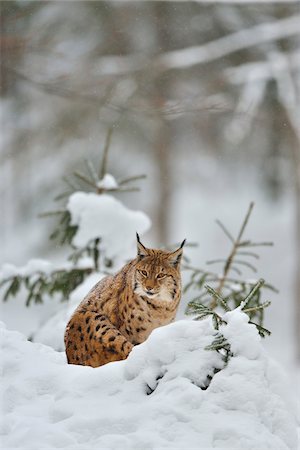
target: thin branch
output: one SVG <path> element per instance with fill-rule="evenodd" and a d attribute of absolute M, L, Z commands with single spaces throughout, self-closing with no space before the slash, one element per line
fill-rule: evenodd
<path fill-rule="evenodd" d="M 101 163 L 99 170 L 99 178 L 102 179 L 104 179 L 103 178 L 107 172 L 108 153 L 109 151 L 111 140 L 112 134 L 114 129 L 112 128 L 114 127 L 110 127 L 107 133 L 104 147 L 102 160 Z"/>
<path fill-rule="evenodd" d="M 78 187 L 75 183 L 65 176 L 62 177 L 64 178 L 62 178 L 64 182 L 68 185 L 70 189 L 76 191 Z"/>
<path fill-rule="evenodd" d="M 207 285 L 204 286 L 208 293 L 218 302 L 222 305 L 225 310 L 226 311 L 230 311 L 230 309 L 225 301 L 219 293 L 209 286 Z"/>
<path fill-rule="evenodd" d="M 73 192 L 74 191 L 66 191 L 64 192 L 60 194 L 59 194 L 55 197 L 54 198 L 55 201 L 58 201 L 70 196 Z"/>
<path fill-rule="evenodd" d="M 234 242 L 234 239 L 230 233 L 221 221 L 217 219 L 216 222 L 220 227 L 228 238 L 229 238 L 231 242 Z"/>
<path fill-rule="evenodd" d="M 92 180 L 96 183 L 99 181 L 97 174 L 93 165 L 89 159 L 84 159 L 84 161 L 86 165 L 88 172 Z"/>
<path fill-rule="evenodd" d="M 246 297 L 241 304 L 241 309 L 244 310 L 248 305 L 254 296 L 260 289 L 264 284 L 265 283 L 264 279 L 260 279 L 251 290 L 250 292 Z"/>
<path fill-rule="evenodd" d="M 97 189 L 97 186 L 86 177 L 79 172 L 75 171 L 77 172 L 74 172 L 74 176 L 75 176 L 87 184 L 95 189 Z"/>
<path fill-rule="evenodd" d="M 216 290 L 217 294 L 221 294 L 225 281 L 230 271 L 231 270 L 235 270 L 239 274 L 239 270 L 234 266 L 233 262 L 240 245 L 243 235 L 251 214 L 254 206 L 254 202 L 251 202 L 239 232 L 237 238 L 233 241 L 233 245 L 230 253 L 225 263 L 223 271 L 223 276 L 219 283 L 219 284 Z M 214 309 L 217 304 L 214 298 L 211 304 L 211 308 Z"/>
<path fill-rule="evenodd" d="M 247 29 L 243 29 L 199 46 L 194 46 L 163 53 L 153 60 L 153 67 L 161 71 L 165 71 L 175 69 L 184 69 L 219 59 L 241 50 L 242 50 L 266 43 L 289 37 L 300 33 L 299 22 L 300 15 L 295 15 L 282 19 L 256 25 Z M 133 54 L 125 56 L 104 56 L 101 60 L 102 75 L 118 75 L 149 69 L 149 59 L 141 54 Z"/>
<path fill-rule="evenodd" d="M 205 263 L 209 265 L 213 264 L 218 263 L 223 263 L 227 261 L 227 259 L 221 258 L 220 259 L 210 260 Z"/>
<path fill-rule="evenodd" d="M 251 202 L 243 223 L 237 238 L 237 244 L 238 246 L 240 242 L 246 227 L 253 209 L 254 205 L 254 202 Z"/>
<path fill-rule="evenodd" d="M 242 275 L 242 273 L 240 269 L 238 269 L 235 265 L 231 264 L 230 270 L 231 270 L 235 271 L 238 275 Z M 222 279 L 225 281 L 227 278 L 227 276 L 224 276 Z"/>
<path fill-rule="evenodd" d="M 254 312 L 261 309 L 264 309 L 271 305 L 271 303 L 272 302 L 268 301 L 260 305 L 249 308 L 244 309 L 243 307 L 243 312 L 247 313 L 252 312 Z"/>
<path fill-rule="evenodd" d="M 133 181 L 137 181 L 143 179 L 144 179 L 148 176 L 146 174 L 142 174 L 142 175 L 133 176 L 120 180 L 118 183 L 120 186 L 124 184 L 126 184 Z"/>
<path fill-rule="evenodd" d="M 62 210 L 48 211 L 38 214 L 38 217 L 42 218 L 51 216 L 55 215 L 59 215 L 64 213 L 67 211 L 64 209 L 60 209 Z"/>
<path fill-rule="evenodd" d="M 257 254 L 253 252 L 243 251 L 239 251 L 238 250 L 237 255 L 250 256 L 256 259 L 260 259 L 260 256 Z"/>
<path fill-rule="evenodd" d="M 271 335 L 271 332 L 267 329 L 256 323 L 252 321 L 249 321 L 248 323 L 256 326 L 257 330 L 258 330 L 260 335 L 264 337 L 264 334 Z"/>
<path fill-rule="evenodd" d="M 238 264 L 243 265 L 249 268 L 255 273 L 257 273 L 257 269 L 250 263 L 249 262 L 235 259 L 235 264 Z"/>
<path fill-rule="evenodd" d="M 274 62 L 273 60 L 264 60 L 244 64 L 226 69 L 224 73 L 227 80 L 232 84 L 256 83 L 263 80 L 266 81 L 274 78 L 274 72 L 273 68 Z M 298 51 L 286 53 L 283 53 L 276 51 L 276 53 L 272 53 L 274 56 L 276 67 L 276 73 L 280 75 L 288 73 L 291 70 L 299 71 L 300 65 L 300 52 Z"/>
<path fill-rule="evenodd" d="M 244 241 L 246 242 L 242 242 L 238 245 L 241 247 L 252 247 L 269 246 L 274 246 L 274 243 L 272 242 L 265 242 L 257 243 L 253 243 L 249 241 Z"/>
<path fill-rule="evenodd" d="M 129 192 L 139 192 L 140 190 L 141 189 L 137 187 L 133 187 L 129 188 L 130 187 L 126 188 L 117 188 L 107 189 L 104 191 L 109 192 L 118 192 L 122 193 Z"/>

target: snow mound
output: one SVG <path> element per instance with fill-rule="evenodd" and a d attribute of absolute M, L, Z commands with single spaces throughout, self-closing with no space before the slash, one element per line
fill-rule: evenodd
<path fill-rule="evenodd" d="M 71 215 L 71 225 L 78 225 L 78 230 L 73 240 L 73 244 L 78 247 L 84 247 L 93 239 L 101 236 L 101 245 L 108 258 L 114 258 L 119 254 L 127 254 L 131 249 L 135 236 L 135 232 L 144 233 L 149 229 L 151 224 L 150 220 L 147 215 L 140 211 L 134 211 L 129 209 L 118 200 L 111 196 L 106 194 L 99 195 L 92 193 L 76 192 L 69 197 L 67 208 Z"/>
<path fill-rule="evenodd" d="M 261 348 L 259 339 L 254 340 L 255 353 L 248 354 L 251 342 L 236 348 L 236 354 L 222 370 L 214 374 L 215 369 L 221 368 L 223 364 L 220 354 L 203 348 L 212 342 L 214 332 L 208 319 L 200 322 L 183 320 L 155 330 L 145 343 L 135 347 L 127 360 L 108 364 L 96 369 L 88 367 L 67 365 L 64 353 L 59 353 L 46 346 L 29 342 L 18 333 L 1 328 L 3 346 L 2 355 L 2 403 L 4 416 L 1 430 L 4 448 L 20 448 L 36 450 L 41 448 L 88 449 L 145 449 L 236 448 L 246 450 L 296 450 L 296 438 L 293 413 L 283 391 L 284 381 L 278 369 Z M 255 329 L 245 322 L 244 315 L 238 311 L 231 316 L 232 328 L 228 333 L 227 339 L 233 344 L 234 340 L 233 327 L 235 322 L 239 334 L 250 329 L 248 338 L 255 336 Z"/>
<path fill-rule="evenodd" d="M 94 272 L 87 277 L 83 283 L 78 286 L 70 295 L 69 300 L 60 305 L 60 309 L 43 323 L 33 335 L 33 341 L 53 347 L 56 351 L 64 351 L 64 334 L 66 326 L 71 316 L 76 308 L 96 283 L 100 281 L 105 275 L 98 272 Z"/>

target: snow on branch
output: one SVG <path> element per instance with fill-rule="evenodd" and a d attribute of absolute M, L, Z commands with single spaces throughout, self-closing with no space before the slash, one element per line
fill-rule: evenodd
<path fill-rule="evenodd" d="M 214 3 L 213 4 L 219 3 L 224 4 L 228 3 L 233 4 L 237 4 L 241 5 L 242 4 L 266 4 L 271 3 L 269 4 L 278 3 L 283 3 L 288 4 L 293 3 L 297 3 L 300 1 L 298 0 L 193 0 L 197 3 L 204 4 Z M 176 2 L 182 2 L 182 0 L 165 0 L 163 1 Z"/>
<path fill-rule="evenodd" d="M 296 34 L 300 34 L 300 15 L 296 15 L 291 17 L 273 22 L 260 24 L 245 30 L 241 30 L 203 45 L 166 53 L 159 58 L 159 62 L 163 65 L 166 65 L 168 69 L 177 68 L 184 68 L 218 59 L 231 53 L 263 43 L 291 36 Z"/>
<path fill-rule="evenodd" d="M 234 84 L 242 84 L 249 81 L 256 81 L 267 80 L 274 77 L 274 73 L 284 73 L 289 70 L 294 71 L 300 70 L 300 51 L 290 53 L 272 52 L 269 56 L 267 61 L 262 61 L 247 63 L 236 67 L 232 67 L 225 70 L 225 76 L 228 81 Z"/>
<path fill-rule="evenodd" d="M 206 63 L 228 55 L 234 52 L 279 39 L 286 38 L 295 35 L 300 34 L 300 15 L 294 15 L 290 17 L 270 22 L 257 25 L 253 27 L 235 32 L 223 37 L 199 46 L 194 46 L 178 50 L 171 51 L 164 53 L 153 59 L 153 65 L 159 67 L 159 70 L 182 69 L 196 65 Z M 150 60 L 143 55 L 136 54 L 125 56 L 108 56 L 101 58 L 98 67 L 98 73 L 101 75 L 118 75 L 140 70 L 146 70 Z"/>
<path fill-rule="evenodd" d="M 227 132 L 228 137 L 233 135 L 236 142 L 240 142 L 244 137 L 251 127 L 254 114 L 262 102 L 268 80 L 275 80 L 278 91 L 278 97 L 289 118 L 290 123 L 300 141 L 300 132 L 299 91 L 296 78 L 298 77 L 300 66 L 300 51 L 288 53 L 273 51 L 268 56 L 267 61 L 255 62 L 228 69 L 225 72 L 226 79 L 231 83 L 238 85 L 243 85 L 240 97 L 235 113 L 233 121 L 229 125 Z M 247 110 L 247 114 L 241 114 Z"/>

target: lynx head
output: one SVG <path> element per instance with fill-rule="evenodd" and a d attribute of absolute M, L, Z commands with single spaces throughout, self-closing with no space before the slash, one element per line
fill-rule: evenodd
<path fill-rule="evenodd" d="M 167 252 L 162 250 L 150 249 L 146 248 L 141 242 L 138 233 L 137 235 L 137 263 L 135 267 L 135 277 L 134 290 L 137 294 L 145 296 L 151 299 L 159 298 L 165 300 L 172 300 L 176 295 L 180 286 L 180 263 L 185 242 L 185 239 L 178 249 L 172 252 Z"/>

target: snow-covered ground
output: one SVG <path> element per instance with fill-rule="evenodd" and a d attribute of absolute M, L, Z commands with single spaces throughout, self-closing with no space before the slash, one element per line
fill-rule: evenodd
<path fill-rule="evenodd" d="M 68 302 L 61 303 L 56 299 L 46 299 L 43 305 L 24 306 L 24 292 L 1 306 L 2 319 L 9 329 L 22 331 L 27 337 L 33 337 L 35 343 L 28 342 L 16 332 L 2 328 L 3 337 L 2 360 L 3 389 L 1 403 L 4 415 L 2 428 L 4 448 L 37 449 L 41 448 L 100 449 L 216 448 L 257 449 L 296 449 L 295 406 L 289 397 L 297 392 L 294 359 L 292 267 L 294 263 L 293 237 L 291 224 L 293 214 L 290 201 L 283 201 L 280 209 L 274 208 L 263 201 L 255 184 L 237 189 L 238 182 L 225 175 L 215 181 L 213 166 L 209 165 L 209 178 L 203 181 L 211 187 L 203 194 L 196 188 L 200 164 L 195 162 L 195 172 L 188 167 L 191 185 L 185 185 L 185 179 L 179 181 L 178 189 L 174 194 L 173 218 L 170 243 L 185 239 L 199 242 L 199 248 L 185 250 L 193 265 L 204 267 L 206 260 L 228 254 L 228 244 L 218 229 L 211 225 L 216 217 L 222 220 L 233 232 L 238 229 L 250 200 L 260 198 L 250 222 L 246 236 L 259 240 L 274 240 L 276 248 L 263 250 L 261 261 L 257 262 L 259 277 L 263 277 L 280 288 L 280 295 L 272 296 L 273 303 L 266 315 L 266 325 L 273 332 L 263 345 L 254 328 L 246 323 L 246 317 L 237 311 L 228 316 L 228 325 L 223 331 L 231 344 L 235 354 L 226 368 L 215 374 L 207 390 L 208 378 L 223 363 L 219 354 L 204 349 L 213 339 L 214 332 L 208 320 L 199 323 L 183 319 L 186 302 L 190 299 L 190 294 L 184 295 L 176 323 L 154 331 L 145 343 L 135 348 L 127 361 L 112 363 L 97 369 L 67 365 L 63 351 L 63 333 L 70 315 L 89 290 L 104 274 L 94 273 L 73 291 Z M 150 220 L 142 213 L 126 209 L 121 203 L 106 195 L 84 194 L 79 192 L 73 195 L 68 205 L 74 224 L 78 225 L 79 246 L 84 245 L 101 231 L 106 252 L 117 246 L 110 256 L 121 255 L 116 261 L 118 268 L 135 250 L 135 228 L 142 232 L 150 226 Z M 19 269 L 12 265 L 3 266 L 2 273 L 31 273 L 37 267 L 50 272 L 56 265 L 48 262 L 32 261 Z M 286 370 L 285 375 L 272 358 L 276 358 Z M 202 176 L 205 176 L 207 162 L 202 159 Z M 146 245 L 152 246 L 150 233 L 145 239 Z M 231 183 L 222 194 L 222 183 Z M 100 214 L 104 207 L 108 214 Z"/>
<path fill-rule="evenodd" d="M 3 417 L 1 422 L 2 448 L 18 448 L 36 450 L 43 448 L 88 449 L 158 449 L 162 448 L 179 449 L 212 449 L 225 448 L 245 450 L 296 450 L 297 444 L 293 403 L 286 393 L 288 382 L 277 365 L 266 355 L 255 327 L 248 324 L 246 315 L 237 310 L 226 314 L 227 325 L 222 331 L 230 343 L 234 354 L 225 369 L 220 354 L 204 349 L 212 342 L 215 331 L 208 319 L 200 322 L 182 320 L 154 331 L 146 342 L 135 347 L 126 361 L 114 362 L 96 369 L 88 367 L 67 365 L 64 353 L 56 352 L 50 347 L 28 341 L 18 332 L 8 330 L 2 324 L 1 331 L 2 352 L 1 356 L 2 374 L 1 392 Z M 214 375 L 214 369 L 223 369 Z"/>

